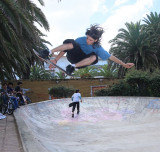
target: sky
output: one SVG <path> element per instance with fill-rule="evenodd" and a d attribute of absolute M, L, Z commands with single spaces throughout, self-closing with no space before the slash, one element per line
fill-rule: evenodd
<path fill-rule="evenodd" d="M 75 39 L 82 36 L 85 36 L 86 29 L 90 27 L 91 24 L 98 24 L 104 28 L 105 32 L 102 38 L 102 44 L 103 48 L 109 51 L 110 47 L 109 40 L 113 39 L 117 35 L 120 28 L 125 28 L 125 24 L 126 22 L 130 23 L 131 22 L 135 23 L 141 20 L 141 23 L 143 23 L 143 20 L 146 16 L 146 14 L 150 14 L 150 12 L 155 12 L 160 13 L 160 9 L 158 8 L 160 5 L 160 0 L 61 0 L 61 3 L 57 0 L 43 0 L 46 6 L 40 6 L 38 0 L 32 0 L 44 13 L 49 23 L 50 29 L 48 33 L 43 29 L 40 30 L 48 37 L 44 38 L 49 41 L 53 46 L 47 46 L 51 49 L 58 46 L 62 44 L 65 39 Z"/>

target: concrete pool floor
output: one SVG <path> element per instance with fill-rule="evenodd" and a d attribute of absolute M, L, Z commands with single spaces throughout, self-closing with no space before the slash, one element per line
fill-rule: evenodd
<path fill-rule="evenodd" d="M 17 124 L 23 147 L 25 152 L 141 152 L 139 151 L 148 152 L 159 152 L 160 146 L 160 98 L 134 97 L 97 97 L 91 98 L 83 98 L 83 102 L 81 105 L 80 112 L 79 116 L 75 114 L 75 118 L 71 118 L 71 108 L 68 107 L 68 105 L 71 101 L 71 99 L 60 99 L 41 102 L 28 105 L 24 106 L 17 110 L 14 114 Z"/>

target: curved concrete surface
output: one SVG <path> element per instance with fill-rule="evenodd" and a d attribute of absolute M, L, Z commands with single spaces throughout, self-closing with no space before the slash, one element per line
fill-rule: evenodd
<path fill-rule="evenodd" d="M 14 113 L 20 134 L 25 152 L 159 152 L 160 150 L 160 98 L 119 97 L 97 97 L 95 98 L 83 98 L 83 102 L 81 105 L 81 110 L 80 114 L 75 116 L 75 118 L 71 118 L 71 110 L 68 106 L 71 100 L 69 99 L 62 99 L 50 101 L 41 102 L 24 106 L 19 109 Z"/>

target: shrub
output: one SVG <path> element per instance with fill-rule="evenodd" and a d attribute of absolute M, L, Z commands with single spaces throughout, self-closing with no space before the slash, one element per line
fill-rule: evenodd
<path fill-rule="evenodd" d="M 58 86 L 57 86 L 50 88 L 49 93 L 50 95 L 56 97 L 61 98 L 65 98 L 73 96 L 72 95 L 75 91 L 75 89 L 67 87 L 60 85 Z"/>
<path fill-rule="evenodd" d="M 150 96 L 149 83 L 150 85 L 150 76 L 149 72 L 147 72 L 140 70 L 132 70 L 130 71 L 126 74 L 126 75 L 124 80 L 132 87 L 136 89 L 137 89 L 138 92 L 134 95 L 143 96 Z"/>
<path fill-rule="evenodd" d="M 152 73 L 152 75 L 150 79 L 150 83 L 149 87 L 151 91 L 152 95 L 152 96 L 159 97 L 160 97 L 160 71 L 154 71 L 156 72 Z"/>
<path fill-rule="evenodd" d="M 137 94 L 138 90 L 137 92 L 136 88 L 132 87 L 123 80 L 120 81 L 120 82 L 114 85 L 110 88 L 106 89 L 97 90 L 93 93 L 97 96 L 131 96 Z"/>
<path fill-rule="evenodd" d="M 79 76 L 83 79 L 84 78 L 91 78 L 92 77 L 91 74 L 87 73 L 83 74 Z"/>
<path fill-rule="evenodd" d="M 67 76 L 65 73 L 60 71 L 61 72 L 56 72 L 56 74 L 55 78 L 61 79 L 65 79 Z"/>
<path fill-rule="evenodd" d="M 151 79 L 150 81 L 149 73 L 147 72 L 142 71 L 138 70 L 132 70 L 126 74 L 125 79 L 121 81 L 117 84 L 113 85 L 111 88 L 107 89 L 103 89 L 96 92 L 95 91 L 95 95 L 100 96 L 151 96 L 152 92 L 152 89 L 150 89 L 150 85 Z"/>

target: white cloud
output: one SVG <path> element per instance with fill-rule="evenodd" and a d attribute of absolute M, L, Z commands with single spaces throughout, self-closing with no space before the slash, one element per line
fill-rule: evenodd
<path fill-rule="evenodd" d="M 135 23 L 136 22 L 143 19 L 144 15 L 148 12 L 148 8 L 152 7 L 152 4 L 153 0 L 137 0 L 136 4 L 123 6 L 114 11 L 112 15 L 108 18 L 102 26 L 106 29 L 106 31 L 103 36 L 103 43 L 102 43 L 105 49 L 106 48 L 108 51 L 110 47 L 110 44 L 107 42 L 112 39 L 118 34 L 118 30 L 121 28 L 125 28 L 125 23 L 127 22 L 131 22 L 131 21 Z"/>
<path fill-rule="evenodd" d="M 127 2 L 129 0 L 116 0 L 115 2 L 115 6 L 118 6 Z"/>
<path fill-rule="evenodd" d="M 50 25 L 50 32 L 47 33 L 42 29 L 43 33 L 44 31 L 48 36 L 47 40 L 49 40 L 53 45 L 54 48 L 58 45 L 62 44 L 63 40 L 67 38 L 76 38 L 85 35 L 86 27 L 87 29 L 90 25 L 90 18 L 95 12 L 99 11 L 100 5 L 104 3 L 105 0 L 79 0 L 62 0 L 62 1 L 58 3 L 58 1 L 54 0 L 45 0 L 45 7 L 40 7 L 46 16 L 48 21 Z M 103 10 L 107 11 L 107 8 L 103 6 Z M 33 1 L 39 6 L 37 1 L 35 0 Z"/>
<path fill-rule="evenodd" d="M 97 19 L 95 17 L 95 22 L 91 24 L 91 18 L 94 14 L 98 12 L 98 13 L 111 14 L 102 25 L 105 29 L 105 32 L 103 36 L 102 43 L 104 48 L 108 50 L 109 50 L 110 46 L 111 45 L 107 42 L 112 39 L 118 34 L 118 30 L 121 28 L 125 28 L 125 23 L 128 22 L 132 22 L 130 21 L 136 22 L 143 19 L 143 18 L 152 6 L 154 0 L 135 0 L 136 2 L 132 5 L 125 5 L 125 3 L 129 0 L 116 0 L 114 4 L 118 6 L 115 7 L 106 5 L 105 2 L 109 0 L 62 0 L 62 1 L 58 3 L 58 0 L 45 0 L 45 7 L 40 7 L 46 16 L 48 21 L 49 21 L 50 27 L 50 31 L 46 33 L 42 28 L 42 31 L 48 35 L 47 41 L 48 39 L 53 45 L 50 49 L 57 46 L 58 45 L 62 44 L 63 40 L 67 39 L 68 38 L 72 38 L 74 39 L 81 36 L 85 35 L 86 28 L 87 28 L 92 24 L 96 23 Z M 35 3 L 38 4 L 37 0 L 34 0 Z"/>

